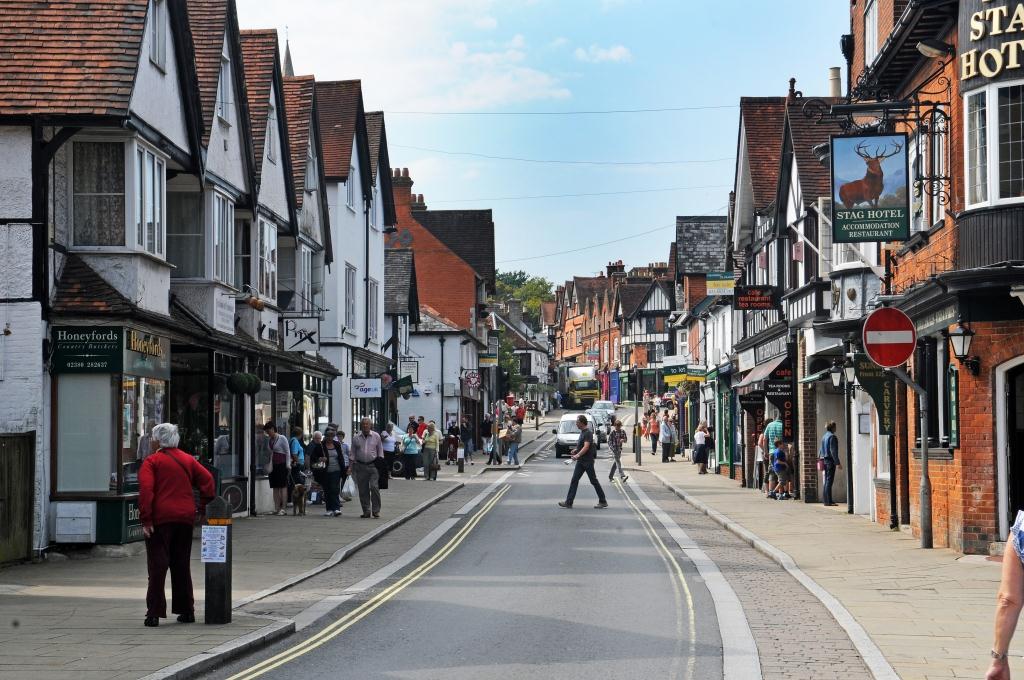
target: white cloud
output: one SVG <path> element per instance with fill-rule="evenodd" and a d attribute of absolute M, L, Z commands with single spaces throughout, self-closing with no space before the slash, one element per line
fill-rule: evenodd
<path fill-rule="evenodd" d="M 574 51 L 574 55 L 577 60 L 590 63 L 615 62 L 626 62 L 631 61 L 632 57 L 631 51 L 626 47 L 622 45 L 616 45 L 608 47 L 601 47 L 596 45 L 592 45 L 586 49 L 579 47 Z"/>
<path fill-rule="evenodd" d="M 481 16 L 473 21 L 473 25 L 477 28 L 483 30 L 490 30 L 494 29 L 498 26 L 498 22 L 495 17 L 487 15 L 488 16 Z"/>
<path fill-rule="evenodd" d="M 568 38 L 561 36 L 551 41 L 548 45 L 551 48 L 560 48 L 566 46 L 569 42 Z"/>
<path fill-rule="evenodd" d="M 561 76 L 532 64 L 526 36 L 516 35 L 506 41 L 473 42 L 476 29 L 496 25 L 495 10 L 509 11 L 507 1 L 500 4 L 495 0 L 391 0 L 363 5 L 355 12 L 350 3 L 324 3 L 318 0 L 291 0 L 287 4 L 268 0 L 247 0 L 238 7 L 242 28 L 277 27 L 282 32 L 287 23 L 296 73 L 313 73 L 320 80 L 361 78 L 367 110 L 477 110 L 540 101 L 565 99 L 572 95 Z M 512 0 L 512 6 L 524 5 L 531 0 Z"/>

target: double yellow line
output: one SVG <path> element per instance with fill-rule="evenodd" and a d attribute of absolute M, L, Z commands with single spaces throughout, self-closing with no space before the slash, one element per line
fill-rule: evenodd
<path fill-rule="evenodd" d="M 233 676 L 228 680 L 251 680 L 279 667 L 315 649 L 340 635 L 434 568 L 455 550 L 488 512 L 498 503 L 503 495 L 510 489 L 512 485 L 505 485 L 453 536 L 451 540 L 429 559 L 393 584 L 377 594 L 352 611 L 295 647 L 263 661 Z"/>

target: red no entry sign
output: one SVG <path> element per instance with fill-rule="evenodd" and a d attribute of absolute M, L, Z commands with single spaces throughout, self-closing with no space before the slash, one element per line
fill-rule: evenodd
<path fill-rule="evenodd" d="M 903 365 L 912 356 L 916 346 L 916 330 L 912 321 L 904 312 L 893 308 L 879 308 L 870 314 L 864 322 L 862 334 L 863 345 L 866 353 L 873 362 L 884 368 L 893 368 Z"/>

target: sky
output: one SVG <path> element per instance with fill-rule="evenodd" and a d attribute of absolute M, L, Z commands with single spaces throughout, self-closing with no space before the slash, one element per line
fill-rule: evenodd
<path fill-rule="evenodd" d="M 594 275 L 619 258 L 629 267 L 667 260 L 676 215 L 724 215 L 734 177 L 740 96 L 785 96 L 790 76 L 807 97 L 826 94 L 829 66 L 844 66 L 838 39 L 849 27 L 848 0 L 375 0 L 237 0 L 241 28 L 275 28 L 289 40 L 296 74 L 313 74 L 320 80 L 360 78 L 366 110 L 384 110 L 392 168 L 406 167 L 430 209 L 493 209 L 498 270 L 521 269 L 559 283 L 574 275 Z M 687 109 L 636 113 L 582 114 L 565 112 L 620 111 L 624 109 Z"/>

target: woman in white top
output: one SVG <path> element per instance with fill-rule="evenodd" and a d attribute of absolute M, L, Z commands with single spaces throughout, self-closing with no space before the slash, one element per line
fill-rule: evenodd
<path fill-rule="evenodd" d="M 755 443 L 755 481 L 759 490 L 761 490 L 764 484 L 765 478 L 765 453 L 763 448 L 759 445 Z"/>
<path fill-rule="evenodd" d="M 706 422 L 702 420 L 694 434 L 693 443 L 694 443 L 693 456 L 694 462 L 700 466 L 699 470 L 699 474 L 707 474 L 708 453 L 706 443 L 707 442 L 708 430 Z"/>

